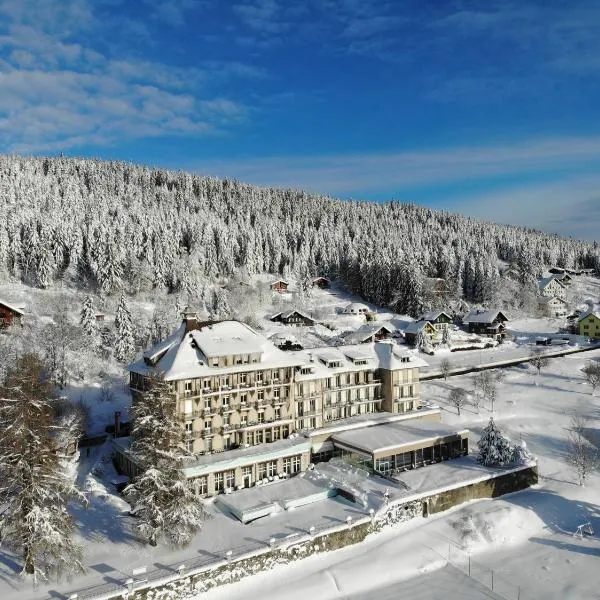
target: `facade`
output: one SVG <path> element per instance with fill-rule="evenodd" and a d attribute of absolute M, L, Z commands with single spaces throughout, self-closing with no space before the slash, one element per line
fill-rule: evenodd
<path fill-rule="evenodd" d="M 390 339 L 396 334 L 396 329 L 392 325 L 385 323 L 367 323 L 355 331 L 350 333 L 345 336 L 345 341 L 350 344 L 368 343 Z"/>
<path fill-rule="evenodd" d="M 438 332 L 429 321 L 412 321 L 404 330 L 404 337 L 407 343 L 416 346 L 421 334 L 425 336 L 429 344 L 433 345 L 435 343 L 441 341 L 441 336 L 439 336 Z"/>
<path fill-rule="evenodd" d="M 448 328 L 453 322 L 452 317 L 445 312 L 440 310 L 434 310 L 426 313 L 422 315 L 419 319 L 419 321 L 426 321 L 430 323 L 438 332 L 443 332 L 443 330 Z"/>
<path fill-rule="evenodd" d="M 285 281 L 280 279 L 275 281 L 270 284 L 270 289 L 277 292 L 282 293 L 287 292 L 289 287 L 289 283 Z"/>
<path fill-rule="evenodd" d="M 566 301 L 560 298 L 551 296 L 540 296 L 538 299 L 538 308 L 543 315 L 552 318 L 559 318 L 566 317 L 568 313 L 568 307 Z"/>
<path fill-rule="evenodd" d="M 463 322 L 468 328 L 469 332 L 484 336 L 493 338 L 500 341 L 506 336 L 506 328 L 505 324 L 509 320 L 500 310 L 492 310 L 474 309 L 464 318 Z"/>
<path fill-rule="evenodd" d="M 20 324 L 22 318 L 24 314 L 23 310 L 20 309 L 0 299 L 0 329 L 8 327 L 15 324 Z"/>
<path fill-rule="evenodd" d="M 427 364 L 415 354 L 400 350 L 395 344 L 383 342 L 322 348 L 307 351 L 283 352 L 243 323 L 233 321 L 201 322 L 189 316 L 174 334 L 144 354 L 144 358 L 130 366 L 130 384 L 133 400 L 144 391 L 147 378 L 158 371 L 170 382 L 177 401 L 177 413 L 186 432 L 188 450 L 196 456 L 185 473 L 190 478 L 204 478 L 196 483 L 200 495 L 211 495 L 230 488 L 251 485 L 261 478 L 268 477 L 305 470 L 319 448 L 314 448 L 306 434 L 345 420 L 413 416 L 421 412 L 419 369 Z M 126 447 L 117 448 L 117 459 L 125 472 L 132 474 L 136 467 L 128 457 Z"/>
<path fill-rule="evenodd" d="M 578 321 L 580 335 L 593 339 L 600 339 L 600 314 L 593 312 L 582 313 Z"/>
<path fill-rule="evenodd" d="M 277 313 L 269 319 L 274 322 L 280 322 L 286 325 L 299 327 L 302 326 L 314 326 L 316 322 L 312 317 L 301 311 L 293 308 L 292 310 Z"/>
<path fill-rule="evenodd" d="M 540 280 L 539 285 L 539 292 L 541 296 L 554 297 L 566 300 L 566 289 L 564 285 L 556 278 L 553 275 L 552 277 L 544 278 Z"/>

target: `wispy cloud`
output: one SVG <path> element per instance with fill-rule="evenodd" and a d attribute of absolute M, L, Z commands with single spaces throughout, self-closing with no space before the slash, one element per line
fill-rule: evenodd
<path fill-rule="evenodd" d="M 107 30 L 101 19 L 95 19 L 93 12 L 96 7 L 115 0 L 65 0 L 58 4 L 49 0 L 22 2 L 15 0 L 0 0 L 0 117 L 0 151 L 30 152 L 71 148 L 83 144 L 110 144 L 118 140 L 164 135 L 202 135 L 214 133 L 240 122 L 249 112 L 244 104 L 223 94 L 220 87 L 232 79 L 259 77 L 260 71 L 242 63 L 211 62 L 195 67 L 178 67 L 125 55 L 113 58 L 98 45 L 90 45 L 89 41 L 106 36 Z M 178 11 L 191 10 L 197 3 L 186 0 L 176 6 Z"/>

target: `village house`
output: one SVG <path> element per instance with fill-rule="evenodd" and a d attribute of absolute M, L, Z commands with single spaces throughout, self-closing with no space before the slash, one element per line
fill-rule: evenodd
<path fill-rule="evenodd" d="M 178 416 L 186 433 L 187 449 L 196 456 L 185 463 L 183 471 L 199 496 L 210 496 L 229 490 L 252 486 L 259 482 L 292 475 L 308 469 L 309 464 L 341 454 L 342 448 L 336 445 L 335 436 L 345 431 L 393 423 L 398 427 L 406 420 L 440 420 L 440 409 L 423 406 L 420 397 L 419 371 L 427 364 L 416 355 L 388 342 L 381 342 L 320 348 L 311 351 L 283 352 L 245 324 L 236 321 L 206 322 L 188 315 L 176 332 L 144 354 L 143 358 L 130 366 L 130 385 L 133 401 L 146 390 L 149 376 L 159 372 L 170 382 L 175 395 Z M 133 476 L 137 468 L 129 452 L 130 438 L 119 438 L 114 441 L 117 463 L 124 472 Z M 451 444 L 442 452 L 452 453 L 457 436 L 428 435 L 432 445 Z M 364 440 L 340 439 L 339 444 L 352 452 L 368 452 Z M 403 444 L 399 432 L 394 457 L 414 450 Z M 394 464 L 408 464 L 408 458 L 394 459 Z M 424 462 L 417 456 L 416 467 Z M 372 460 L 380 459 L 378 450 Z"/>
<path fill-rule="evenodd" d="M 442 296 L 446 295 L 450 293 L 450 289 L 446 282 L 446 280 L 442 278 L 436 278 L 428 277 L 423 279 L 423 286 L 424 292 L 434 296 Z"/>
<path fill-rule="evenodd" d="M 326 278 L 322 276 L 317 277 L 312 280 L 312 285 L 313 287 L 317 287 L 321 289 L 328 289 L 330 286 L 330 281 Z"/>
<path fill-rule="evenodd" d="M 550 296 L 540 296 L 538 299 L 538 308 L 541 314 L 547 317 L 554 318 L 559 318 L 566 317 L 568 313 L 568 306 L 565 300 L 561 298 Z"/>
<path fill-rule="evenodd" d="M 314 326 L 316 322 L 312 317 L 301 311 L 296 309 L 292 309 L 287 311 L 277 313 L 269 318 L 274 322 L 279 322 L 285 325 L 300 327 L 298 326 Z"/>
<path fill-rule="evenodd" d="M 553 274 L 554 278 L 561 283 L 566 286 L 570 286 L 572 284 L 572 280 L 573 280 L 572 276 L 565 272 L 557 274 Z"/>
<path fill-rule="evenodd" d="M 12 325 L 21 324 L 21 321 L 24 314 L 23 310 L 5 301 L 0 300 L 0 328 L 6 328 Z"/>
<path fill-rule="evenodd" d="M 498 310 L 473 309 L 463 320 L 463 324 L 467 326 L 469 332 L 484 336 L 493 338 L 499 341 L 503 340 L 506 334 L 506 323 L 508 319 L 505 314 Z"/>
<path fill-rule="evenodd" d="M 388 323 L 366 323 L 355 331 L 348 333 L 344 338 L 345 341 L 350 344 L 356 344 L 380 341 L 392 338 L 396 333 L 396 328 Z"/>
<path fill-rule="evenodd" d="M 420 320 L 409 323 L 403 331 L 406 343 L 415 346 L 418 344 L 420 335 L 425 336 L 425 339 L 428 344 L 432 345 L 438 341 L 438 332 L 435 328 L 429 321 Z"/>
<path fill-rule="evenodd" d="M 289 283 L 287 281 L 280 279 L 277 280 L 270 283 L 270 289 L 279 293 L 283 293 L 287 292 L 289 287 Z"/>
<path fill-rule="evenodd" d="M 343 314 L 350 315 L 366 315 L 370 313 L 370 309 L 365 304 L 359 303 L 350 303 L 343 309 Z"/>
<path fill-rule="evenodd" d="M 579 329 L 579 334 L 591 339 L 600 339 L 600 313 L 592 311 L 589 311 L 581 314 L 578 321 Z"/>
<path fill-rule="evenodd" d="M 441 332 L 449 327 L 453 322 L 452 317 L 445 312 L 440 310 L 432 310 L 422 315 L 419 319 L 419 321 L 427 321 L 433 326 L 436 331 Z"/>
<path fill-rule="evenodd" d="M 554 297 L 566 300 L 566 290 L 565 286 L 558 280 L 553 276 L 551 277 L 544 278 L 539 281 L 539 295 L 549 297 Z"/>

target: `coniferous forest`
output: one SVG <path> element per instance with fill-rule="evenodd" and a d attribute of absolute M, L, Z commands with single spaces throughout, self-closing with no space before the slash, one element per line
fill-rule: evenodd
<path fill-rule="evenodd" d="M 451 284 L 453 295 L 478 304 L 493 300 L 501 265 L 509 265 L 522 289 L 533 289 L 536 277 L 548 266 L 600 268 L 600 249 L 597 244 L 545 234 L 535 230 L 489 223 L 401 202 L 376 203 L 338 200 L 297 190 L 260 187 L 178 171 L 159 170 L 133 164 L 85 159 L 4 156 L 0 158 L 0 283 L 17 280 L 44 288 L 59 282 L 107 295 L 119 292 L 134 293 L 156 289 L 200 298 L 214 282 L 237 273 L 276 273 L 293 278 L 301 285 L 317 274 L 336 278 L 369 301 L 414 315 L 420 308 L 424 277 L 442 277 Z"/>

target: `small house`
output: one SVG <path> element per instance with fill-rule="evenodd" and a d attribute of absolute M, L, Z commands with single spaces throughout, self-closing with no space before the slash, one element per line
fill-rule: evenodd
<path fill-rule="evenodd" d="M 105 313 L 100 312 L 96 312 L 94 316 L 96 322 L 104 322 L 106 317 Z"/>
<path fill-rule="evenodd" d="M 544 278 L 539 281 L 539 293 L 541 296 L 554 297 L 566 299 L 566 292 L 565 285 L 558 280 L 553 276 L 551 277 Z"/>
<path fill-rule="evenodd" d="M 452 317 L 445 312 L 440 310 L 434 310 L 426 313 L 422 315 L 419 319 L 419 321 L 428 321 L 436 330 L 441 331 L 448 328 L 453 321 Z"/>
<path fill-rule="evenodd" d="M 283 293 L 287 292 L 289 287 L 289 283 L 287 281 L 280 279 L 277 280 L 270 283 L 270 289 L 279 293 Z"/>
<path fill-rule="evenodd" d="M 468 328 L 469 332 L 484 336 L 491 337 L 497 340 L 503 340 L 506 334 L 506 328 L 505 324 L 509 320 L 500 310 L 494 310 L 474 309 L 464 318 L 463 322 Z"/>
<path fill-rule="evenodd" d="M 538 299 L 538 309 L 544 316 L 552 318 L 559 318 L 566 317 L 568 312 L 568 307 L 566 302 L 563 298 L 544 296 L 540 296 Z"/>
<path fill-rule="evenodd" d="M 314 326 L 316 322 L 313 318 L 297 309 L 294 309 L 277 313 L 269 319 L 274 322 L 279 322 L 285 325 L 300 327 L 301 326 Z"/>
<path fill-rule="evenodd" d="M 558 274 L 554 274 L 553 277 L 555 279 L 564 285 L 567 286 L 571 285 L 571 284 L 573 280 L 572 276 L 565 272 Z"/>
<path fill-rule="evenodd" d="M 369 308 L 364 304 L 360 303 L 351 303 L 346 306 L 343 311 L 343 314 L 350 315 L 366 315 L 371 312 Z"/>
<path fill-rule="evenodd" d="M 592 311 L 588 311 L 580 315 L 578 322 L 580 335 L 593 339 L 600 339 L 600 313 Z"/>
<path fill-rule="evenodd" d="M 0 328 L 5 328 L 16 324 L 20 324 L 22 318 L 24 314 L 23 310 L 0 299 Z"/>
<path fill-rule="evenodd" d="M 404 330 L 404 336 L 407 343 L 416 346 L 419 340 L 419 335 L 424 335 L 429 343 L 433 344 L 437 335 L 437 331 L 432 324 L 427 321 L 412 321 Z"/>
<path fill-rule="evenodd" d="M 320 276 L 312 280 L 312 287 L 317 287 L 321 289 L 327 289 L 330 287 L 330 283 L 328 279 L 322 276 Z"/>

